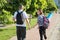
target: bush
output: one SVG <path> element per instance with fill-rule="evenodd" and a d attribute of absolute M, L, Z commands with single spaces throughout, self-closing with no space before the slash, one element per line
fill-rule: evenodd
<path fill-rule="evenodd" d="M 11 13 L 3 9 L 2 11 L 3 13 L 2 17 L 3 16 L 2 20 L 3 18 L 3 23 L 5 24 L 9 24 L 13 23 L 12 16 L 12 14 L 9 14 Z"/>

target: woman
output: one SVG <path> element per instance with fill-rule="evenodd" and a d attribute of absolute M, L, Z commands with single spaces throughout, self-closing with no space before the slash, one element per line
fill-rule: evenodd
<path fill-rule="evenodd" d="M 43 19 L 44 15 L 43 16 L 43 11 L 40 9 L 38 9 L 37 12 L 38 17 L 36 26 L 38 23 L 39 32 L 40 36 L 40 40 L 43 40 L 43 35 L 44 37 L 45 40 L 47 39 L 46 34 L 46 30 L 43 26 L 43 21 L 44 23 Z"/>

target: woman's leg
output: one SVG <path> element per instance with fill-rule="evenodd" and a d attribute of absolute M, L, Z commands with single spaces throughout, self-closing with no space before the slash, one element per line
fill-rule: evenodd
<path fill-rule="evenodd" d="M 42 27 L 39 27 L 40 39 L 41 40 L 43 40 L 43 32 L 42 34 L 43 30 L 42 32 Z"/>
<path fill-rule="evenodd" d="M 44 27 L 43 30 L 43 34 L 45 39 L 47 39 L 46 33 L 46 29 Z"/>

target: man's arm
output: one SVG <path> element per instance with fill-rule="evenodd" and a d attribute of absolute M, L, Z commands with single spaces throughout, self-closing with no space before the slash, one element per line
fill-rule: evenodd
<path fill-rule="evenodd" d="M 26 12 L 22 12 L 25 13 L 23 15 L 26 21 L 26 23 L 27 23 L 29 27 L 28 26 L 29 30 L 31 27 L 29 22 L 27 13 Z"/>
<path fill-rule="evenodd" d="M 29 27 L 30 30 L 31 27 L 28 19 L 27 17 L 26 21 Z"/>
<path fill-rule="evenodd" d="M 15 22 L 16 20 L 17 19 L 13 17 L 13 21 Z"/>
<path fill-rule="evenodd" d="M 16 21 L 16 17 L 17 13 L 16 11 L 13 16 L 13 21 L 15 22 Z"/>

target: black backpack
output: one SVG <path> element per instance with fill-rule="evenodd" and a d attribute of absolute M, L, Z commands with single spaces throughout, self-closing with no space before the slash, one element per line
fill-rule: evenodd
<path fill-rule="evenodd" d="M 22 15 L 23 11 L 19 13 L 17 10 L 16 22 L 18 24 L 23 24 Z"/>

